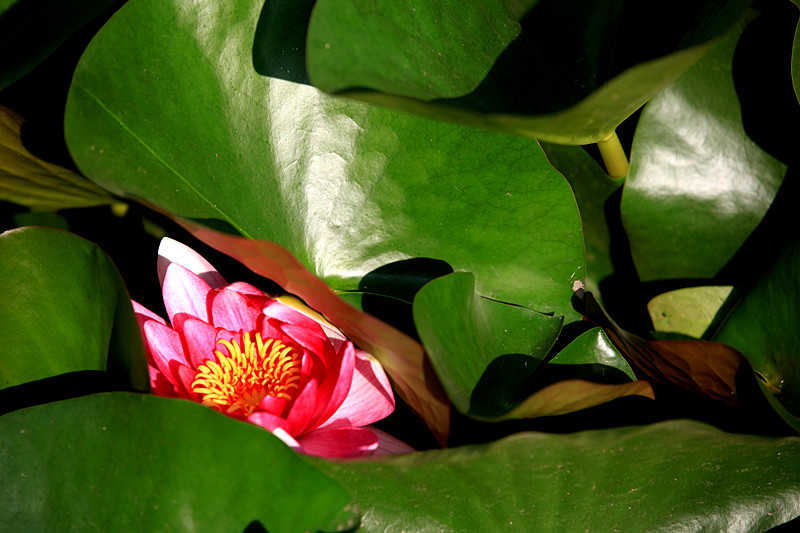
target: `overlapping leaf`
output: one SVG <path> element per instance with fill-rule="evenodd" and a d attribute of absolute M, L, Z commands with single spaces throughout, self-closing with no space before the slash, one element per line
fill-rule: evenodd
<path fill-rule="evenodd" d="M 603 327 L 609 338 L 630 364 L 638 377 L 670 386 L 682 388 L 702 397 L 710 398 L 733 406 L 738 405 L 736 377 L 742 358 L 737 350 L 719 342 L 675 340 L 646 340 L 620 328 L 605 313 L 590 293 L 586 293 L 584 301 L 586 315 Z"/>
<path fill-rule="evenodd" d="M 648 309 L 655 331 L 667 333 L 676 333 L 700 339 L 712 324 L 732 290 L 731 286 L 708 286 L 681 289 L 665 293 L 657 296 L 648 303 Z"/>
<path fill-rule="evenodd" d="M 259 75 L 254 69 L 253 42 L 262 3 L 252 0 L 229 2 L 206 0 L 192 4 L 138 0 L 123 7 L 95 38 L 77 68 L 66 111 L 66 137 L 72 156 L 85 174 L 109 190 L 145 200 L 171 212 L 233 233 L 278 242 L 337 290 L 358 290 L 360 280 L 377 268 L 411 258 L 433 258 L 475 273 L 480 294 L 573 319 L 579 318 L 569 305 L 573 279 L 582 275 L 583 263 L 579 218 L 568 184 L 552 169 L 534 141 L 438 123 L 326 95 L 307 85 Z"/>
<path fill-rule="evenodd" d="M 0 331 L 4 344 L 0 370 L 0 389 L 77 371 L 96 370 L 112 372 L 118 379 L 140 389 L 147 389 L 148 382 L 143 345 L 127 292 L 113 263 L 96 245 L 61 230 L 33 227 L 9 230 L 0 236 L 0 302 Z"/>
<path fill-rule="evenodd" d="M 475 279 L 471 273 L 457 272 L 430 282 L 421 289 L 414 300 L 413 315 L 418 332 L 432 363 L 452 402 L 461 412 L 486 417 L 499 416 L 509 409 L 519 387 L 530 379 L 537 370 L 561 331 L 563 317 L 550 317 L 525 308 L 485 299 L 475 292 Z M 487 379 L 493 383 L 483 385 L 492 392 L 486 398 L 476 397 L 472 394 L 480 380 Z"/>
<path fill-rule="evenodd" d="M 621 209 L 636 268 L 642 280 L 681 278 L 711 278 L 728 262 L 761 220 L 775 197 L 786 170 L 785 166 L 762 150 L 747 137 L 742 125 L 740 108 L 731 73 L 733 53 L 744 23 L 731 33 L 674 83 L 665 89 L 647 105 L 640 119 L 633 145 L 630 172 L 625 185 Z"/>
<path fill-rule="evenodd" d="M 485 446 L 473 446 L 388 458 L 372 463 L 316 463 L 350 491 L 363 514 L 360 531 L 384 531 L 388 528 L 409 531 L 526 531 L 551 532 L 595 530 L 676 531 L 700 530 L 717 531 L 762 532 L 800 515 L 798 473 L 800 466 L 800 439 L 793 437 L 780 439 L 728 434 L 694 421 L 675 421 L 639 428 L 623 428 L 563 435 L 521 433 Z"/>
<path fill-rule="evenodd" d="M 586 255 L 585 290 L 600 296 L 600 283 L 606 278 L 614 274 L 615 270 L 612 258 L 612 238 L 606 213 L 607 205 L 623 184 L 624 180 L 609 178 L 592 157 L 582 148 L 545 143 L 541 145 L 552 165 L 567 179 L 573 190 L 580 211 Z"/>
<path fill-rule="evenodd" d="M 65 168 L 44 161 L 29 152 L 22 142 L 21 131 L 24 120 L 11 110 L 0 106 L 0 199 L 27 206 L 35 210 L 54 210 L 73 207 L 87 207 L 111 203 L 114 199 L 102 189 L 86 179 Z"/>
<path fill-rule="evenodd" d="M 238 421 L 192 402 L 125 393 L 106 393 L 53 403 L 11 413 L 0 418 L 0 471 L 4 480 L 0 487 L 0 513 L 3 517 L 2 531 L 175 531 L 198 532 L 245 531 L 251 523 L 273 532 L 334 531 L 352 528 L 359 521 L 348 494 L 338 484 L 309 465 L 301 457 L 264 429 Z"/>
<path fill-rule="evenodd" d="M 637 395 L 654 399 L 654 393 L 648 381 L 637 380 L 631 368 L 600 328 L 593 328 L 578 337 L 556 355 L 517 395 L 515 407 L 499 419 L 526 418 L 561 415 L 596 406 L 624 396 Z"/>
<path fill-rule="evenodd" d="M 762 387 L 767 397 L 778 412 L 791 426 L 800 432 L 800 359 L 797 348 L 800 344 L 800 334 L 797 325 L 800 318 L 800 302 L 797 297 L 800 292 L 800 281 L 797 274 L 800 269 L 800 243 L 796 239 L 788 241 L 780 251 L 779 255 L 766 274 L 757 281 L 742 297 L 720 327 L 714 340 L 732 346 L 742 352 L 755 370 L 763 379 Z"/>
<path fill-rule="evenodd" d="M 625 5 L 624 1 L 604 2 L 589 0 L 567 4 L 553 0 L 521 2 L 396 2 L 384 9 L 367 8 L 367 3 L 319 0 L 314 7 L 308 30 L 307 53 L 310 78 L 320 88 L 434 118 L 570 144 L 584 144 L 604 139 L 625 119 L 702 55 L 705 43 L 733 23 L 748 2 L 679 2 L 659 11 L 660 24 L 651 24 L 649 11 Z"/>

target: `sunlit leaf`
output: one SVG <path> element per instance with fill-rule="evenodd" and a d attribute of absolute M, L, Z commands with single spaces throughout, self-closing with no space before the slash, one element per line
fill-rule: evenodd
<path fill-rule="evenodd" d="M 363 514 L 361 532 L 385 531 L 388 525 L 399 531 L 525 531 L 548 532 L 579 531 L 715 531 L 762 532 L 800 515 L 797 473 L 800 469 L 800 438 L 774 438 L 727 434 L 706 425 L 689 421 L 671 421 L 651 426 L 584 432 L 566 435 L 521 433 L 493 443 L 388 458 L 372 463 L 316 463 L 350 491 Z"/>
<path fill-rule="evenodd" d="M 657 296 L 648 303 L 648 308 L 655 330 L 661 332 L 684 334 L 698 339 L 702 337 L 731 293 L 732 287 L 728 286 L 707 286 L 681 289 L 665 293 Z"/>
<path fill-rule="evenodd" d="M 62 230 L 26 226 L 0 234 L 0 304 L 0 335 L 3 340 L 3 351 L 0 363 L 0 389 L 77 371 L 92 370 L 107 370 L 121 380 L 141 389 L 148 387 L 145 355 L 138 327 L 127 292 L 120 276 L 110 259 L 96 245 Z"/>
<path fill-rule="evenodd" d="M 471 273 L 457 272 L 430 282 L 421 289 L 414 300 L 413 315 L 418 332 L 432 363 L 452 402 L 462 412 L 486 417 L 497 416 L 510 408 L 502 402 L 513 399 L 520 381 L 524 383 L 536 371 L 561 331 L 563 317 L 550 317 L 525 308 L 486 299 L 475 292 L 475 277 Z M 480 380 L 486 379 L 486 373 L 499 374 L 498 379 L 490 378 L 487 386 L 493 396 L 484 401 L 472 395 Z M 511 376 L 511 382 L 501 383 L 505 375 Z M 489 370 L 489 366 L 498 366 L 502 369 Z"/>
<path fill-rule="evenodd" d="M 366 8 L 367 3 L 338 0 L 317 0 L 310 20 L 307 43 L 307 66 L 312 82 L 324 90 L 434 118 L 566 144 L 584 144 L 607 138 L 620 123 L 701 56 L 707 41 L 731 26 L 748 2 L 678 2 L 659 12 L 660 24 L 651 24 L 650 12 L 617 2 L 586 0 L 568 3 L 546 0 L 515 3 L 486 2 L 398 1 L 382 9 Z"/>
<path fill-rule="evenodd" d="M 174 531 L 197 532 L 243 531 L 253 522 L 272 532 L 332 531 L 348 529 L 357 524 L 358 516 L 350 506 L 350 496 L 335 482 L 306 463 L 303 458 L 262 428 L 235 420 L 193 402 L 126 393 L 93 395 L 17 411 L 0 418 L 0 468 L 4 481 L 0 486 L 0 513 L 4 518 L 3 531 Z"/>
<path fill-rule="evenodd" d="M 292 253 L 308 268 L 338 291 L 357 291 L 362 280 L 377 269 L 408 259 L 429 258 L 446 262 L 454 269 L 474 272 L 481 295 L 578 320 L 570 304 L 573 280 L 583 274 L 583 254 L 579 216 L 567 183 L 552 169 L 538 145 L 530 140 L 443 124 L 327 95 L 304 84 L 258 75 L 253 66 L 254 35 L 264 3 L 256 0 L 182 2 L 140 0 L 124 6 L 96 36 L 79 63 L 67 103 L 66 137 L 70 152 L 83 173 L 110 191 L 145 200 L 169 212 L 228 232 L 276 242 Z"/>
<path fill-rule="evenodd" d="M 733 55 L 739 35 L 744 26 L 742 22 L 736 32 L 730 33 L 689 70 L 650 102 L 642 113 L 633 143 L 630 172 L 625 185 L 621 209 L 637 270 L 642 280 L 681 278 L 711 278 L 730 260 L 761 220 L 775 197 L 786 170 L 785 166 L 762 150 L 748 138 L 742 125 L 741 112 L 731 73 Z"/>
<path fill-rule="evenodd" d="M 600 284 L 606 278 L 614 274 L 615 270 L 612 259 L 612 237 L 606 212 L 611 199 L 623 185 L 624 179 L 613 179 L 608 177 L 604 171 L 586 151 L 579 147 L 542 143 L 542 147 L 551 163 L 569 182 L 575 195 L 581 217 L 586 255 L 586 270 L 584 278 L 585 290 L 600 296 Z"/>

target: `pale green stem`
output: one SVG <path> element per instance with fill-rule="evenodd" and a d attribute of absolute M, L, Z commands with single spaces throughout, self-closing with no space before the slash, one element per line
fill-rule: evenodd
<path fill-rule="evenodd" d="M 629 168 L 629 163 L 627 157 L 615 131 L 607 138 L 596 143 L 598 147 L 606 168 L 607 173 L 613 178 L 619 178 L 627 176 Z"/>

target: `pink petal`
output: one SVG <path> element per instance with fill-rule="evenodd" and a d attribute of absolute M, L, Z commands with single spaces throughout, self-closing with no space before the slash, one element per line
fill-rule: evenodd
<path fill-rule="evenodd" d="M 232 290 L 226 288 L 216 293 L 213 297 L 211 305 L 211 322 L 214 327 L 226 329 L 232 331 L 243 332 L 255 330 L 258 316 L 260 315 L 260 311 L 253 307 L 249 306 L 246 297 Z"/>
<path fill-rule="evenodd" d="M 334 387 L 330 395 L 324 410 L 314 424 L 313 428 L 317 428 L 321 424 L 327 421 L 340 407 L 348 396 L 353 382 L 353 378 L 355 370 L 355 349 L 352 343 L 348 341 L 339 351 L 338 356 L 333 360 L 339 364 L 330 365 L 330 361 L 325 381 L 323 387 L 332 383 Z"/>
<path fill-rule="evenodd" d="M 287 423 L 285 419 L 267 412 L 257 411 L 246 417 L 247 421 L 273 432 L 277 429 L 287 430 Z"/>
<path fill-rule="evenodd" d="M 174 315 L 181 313 L 191 315 L 205 322 L 209 322 L 209 306 L 211 298 L 216 292 L 203 280 L 179 264 L 173 263 L 167 267 L 162 288 L 164 302 L 170 322 L 175 326 Z"/>
<path fill-rule="evenodd" d="M 319 332 L 321 337 L 328 338 L 320 323 L 316 320 L 275 299 L 271 299 L 264 307 L 262 311 L 265 316 L 278 319 L 282 322 L 310 330 L 314 332 Z"/>
<path fill-rule="evenodd" d="M 185 398 L 195 401 L 200 402 L 202 401 L 200 395 L 192 391 L 192 384 L 196 376 L 197 371 L 185 365 L 179 364 L 177 362 L 173 361 L 171 365 L 173 375 L 177 376 L 179 383 L 182 390 L 177 393 Z"/>
<path fill-rule="evenodd" d="M 145 343 L 156 367 L 173 385 L 178 385 L 178 379 L 173 375 L 171 363 L 174 361 L 184 366 L 187 363 L 178 334 L 170 328 L 153 320 L 146 320 L 143 326 L 143 331 Z M 151 386 L 155 385 L 151 382 Z"/>
<path fill-rule="evenodd" d="M 163 288 L 164 278 L 169 265 L 175 263 L 181 265 L 201 278 L 211 287 L 215 289 L 224 286 L 226 282 L 213 266 L 199 254 L 189 247 L 179 242 L 169 238 L 163 238 L 159 246 L 157 268 L 160 282 Z"/>
<path fill-rule="evenodd" d="M 163 397 L 176 397 L 175 387 L 160 370 L 153 366 L 148 366 L 152 394 Z"/>
<path fill-rule="evenodd" d="M 310 352 L 318 355 L 323 361 L 327 361 L 335 357 L 336 352 L 319 326 L 314 329 L 286 323 L 276 326 L 292 344 L 298 345 Z"/>
<path fill-rule="evenodd" d="M 288 402 L 286 399 L 272 396 L 266 396 L 259 404 L 258 408 L 268 413 L 270 413 L 276 416 L 283 416 Z"/>
<path fill-rule="evenodd" d="M 265 293 L 251 284 L 244 282 L 235 282 L 224 287 L 224 289 L 231 290 L 236 292 L 245 296 L 259 297 L 269 299 L 266 293 Z"/>
<path fill-rule="evenodd" d="M 347 339 L 342 332 L 323 317 L 309 307 L 301 300 L 296 297 L 289 295 L 284 295 L 275 298 L 276 302 L 274 305 L 276 309 L 274 312 L 276 317 L 288 322 L 293 322 L 298 319 L 284 318 L 276 314 L 282 312 L 289 313 L 297 313 L 319 324 L 338 349 L 337 341 L 343 341 Z M 277 309 L 283 306 L 283 310 Z"/>
<path fill-rule="evenodd" d="M 302 453 L 315 456 L 330 458 L 337 458 L 356 457 L 369 454 L 378 448 L 379 442 L 378 436 L 368 428 L 336 428 L 334 429 L 319 429 L 302 436 L 296 439 L 302 448 Z"/>
<path fill-rule="evenodd" d="M 309 429 L 310 424 L 318 418 L 318 413 L 321 409 L 318 407 L 319 399 L 319 381 L 311 377 L 305 384 L 297 398 L 293 402 L 287 415 L 286 420 L 288 424 L 287 431 L 292 435 L 296 437 Z"/>
<path fill-rule="evenodd" d="M 329 419 L 319 426 L 319 428 L 330 428 L 348 426 L 364 426 L 380 420 L 391 414 L 396 406 L 390 383 L 380 363 L 368 353 L 361 350 L 356 350 L 355 370 L 349 392 L 343 403 Z"/>
<path fill-rule="evenodd" d="M 146 308 L 137 302 L 133 300 L 131 300 L 132 305 L 141 329 L 144 320 L 155 320 L 163 325 L 167 325 L 164 319 Z"/>
<path fill-rule="evenodd" d="M 372 452 L 371 456 L 379 456 L 403 454 L 416 452 L 416 450 L 404 442 L 381 430 L 374 427 L 369 427 L 370 430 L 378 436 L 379 442 L 377 449 Z"/>
<path fill-rule="evenodd" d="M 327 364 L 321 382 L 315 379 L 308 382 L 290 409 L 287 419 L 290 423 L 291 434 L 295 436 L 301 435 L 314 429 L 329 418 L 339 407 L 347 396 L 352 380 L 355 358 L 353 344 L 348 342 L 336 356 L 324 362 Z M 308 387 L 313 384 L 313 388 Z"/>
<path fill-rule="evenodd" d="M 191 367 L 195 369 L 209 359 L 216 360 L 215 352 L 218 348 L 217 343 L 219 330 L 206 322 L 190 317 L 177 317 L 176 329 L 181 338 L 186 355 L 187 362 Z"/>

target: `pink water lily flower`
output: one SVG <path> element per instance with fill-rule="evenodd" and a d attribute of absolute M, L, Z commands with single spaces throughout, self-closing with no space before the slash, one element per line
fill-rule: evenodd
<path fill-rule="evenodd" d="M 170 239 L 164 239 L 159 249 L 158 271 L 169 323 L 137 303 L 133 303 L 146 346 L 152 391 L 155 395 L 193 400 L 232 417 L 262 426 L 302 453 L 326 457 L 350 457 L 376 453 L 392 453 L 412 451 L 405 444 L 374 428 L 364 427 L 389 415 L 395 406 L 392 390 L 381 365 L 369 354 L 355 347 L 339 330 L 295 299 L 294 306 L 269 296 L 252 285 L 242 282 L 228 284 L 206 260 L 188 247 Z"/>

